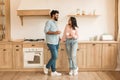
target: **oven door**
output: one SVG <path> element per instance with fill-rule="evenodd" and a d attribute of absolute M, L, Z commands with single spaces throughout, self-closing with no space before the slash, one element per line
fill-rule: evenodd
<path fill-rule="evenodd" d="M 42 68 L 43 66 L 43 50 L 39 51 L 27 51 L 25 48 L 23 52 L 24 54 L 24 61 L 23 59 L 24 63 L 24 68 Z"/>

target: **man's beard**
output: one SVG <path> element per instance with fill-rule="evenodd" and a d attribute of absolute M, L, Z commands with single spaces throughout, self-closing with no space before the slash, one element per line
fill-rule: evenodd
<path fill-rule="evenodd" d="M 56 18 L 53 19 L 56 21 L 58 21 L 58 19 Z"/>

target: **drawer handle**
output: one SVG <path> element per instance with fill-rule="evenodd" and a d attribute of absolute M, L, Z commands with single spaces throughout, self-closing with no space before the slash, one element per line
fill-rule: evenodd
<path fill-rule="evenodd" d="M 16 49 L 16 51 L 19 51 L 19 49 Z"/>
<path fill-rule="evenodd" d="M 3 51 L 6 51 L 6 49 L 3 49 Z"/>
<path fill-rule="evenodd" d="M 31 45 L 34 46 L 36 45 Z"/>
<path fill-rule="evenodd" d="M 64 49 L 61 49 L 61 51 L 64 51 Z"/>
<path fill-rule="evenodd" d="M 20 47 L 18 45 L 15 47 Z"/>
<path fill-rule="evenodd" d="M 111 46 L 111 44 L 108 44 L 108 46 Z"/>
<path fill-rule="evenodd" d="M 93 44 L 94 47 L 96 44 Z"/>
<path fill-rule="evenodd" d="M 78 52 L 80 49 L 77 49 Z"/>

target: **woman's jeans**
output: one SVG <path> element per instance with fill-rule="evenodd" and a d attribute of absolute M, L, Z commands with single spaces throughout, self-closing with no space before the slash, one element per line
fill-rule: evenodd
<path fill-rule="evenodd" d="M 51 67 L 52 72 L 55 72 L 56 70 L 56 60 L 58 56 L 58 50 L 59 44 L 55 45 L 53 44 L 47 44 L 48 48 L 49 48 L 51 53 L 51 57 L 47 65 L 46 64 L 46 68 L 50 69 Z"/>
<path fill-rule="evenodd" d="M 71 70 L 75 70 L 77 67 L 76 56 L 78 45 L 78 41 L 75 39 L 67 39 L 66 41 L 66 45 L 67 53 L 69 61 L 69 67 Z"/>

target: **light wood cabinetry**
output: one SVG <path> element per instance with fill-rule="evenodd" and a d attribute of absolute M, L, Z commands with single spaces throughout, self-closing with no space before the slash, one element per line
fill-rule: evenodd
<path fill-rule="evenodd" d="M 78 44 L 77 55 L 77 64 L 79 68 L 79 70 L 85 71 L 89 70 L 93 71 L 91 70 L 98 70 L 96 71 L 103 70 L 115 70 L 117 63 L 117 47 L 118 49 L 117 45 L 119 44 L 112 42 L 114 43 L 110 42 L 112 43 L 108 42 L 101 42 L 87 43 L 83 42 L 85 43 L 80 43 Z M 69 70 L 69 66 L 68 57 L 66 52 L 66 48 L 64 43 L 61 43 L 60 46 L 58 54 L 57 65 L 56 65 L 58 70 L 63 71 L 67 71 Z M 45 48 L 45 64 L 47 63 L 50 58 L 50 50 L 47 48 Z"/>
<path fill-rule="evenodd" d="M 56 63 L 56 68 L 61 71 L 65 71 L 69 69 L 68 62 L 68 58 L 66 52 L 65 44 L 60 44 L 58 52 L 58 57 Z M 51 54 L 49 48 L 48 49 L 47 45 L 45 45 L 45 48 L 44 53 L 45 51 L 44 56 L 44 58 L 45 56 L 44 61 L 46 65 L 51 57 Z"/>
<path fill-rule="evenodd" d="M 78 43 L 77 56 L 77 64 L 79 68 L 80 71 L 95 70 L 115 70 L 117 63 L 117 56 L 118 44 L 116 43 L 106 43 L 102 42 L 94 43 L 85 43 L 80 42 L 82 43 Z M 34 48 L 32 47 L 36 48 L 41 47 L 43 48 L 44 46 L 44 64 L 47 64 L 51 56 L 50 50 L 48 48 L 46 44 L 42 43 L 37 43 L 31 42 L 31 43 L 13 42 L 1 42 L 0 45 L 0 70 L 4 70 L 3 71 L 8 69 L 11 70 L 17 70 L 24 71 L 29 70 L 24 68 L 23 67 L 23 48 Z M 56 64 L 56 66 L 57 70 L 62 71 L 68 71 L 69 69 L 69 65 L 68 58 L 65 45 L 64 43 L 61 43 L 59 47 L 58 54 L 58 58 Z M 32 70 L 39 70 L 35 68 L 33 69 L 29 68 Z"/>
<path fill-rule="evenodd" d="M 12 45 L 9 43 L 1 43 L 0 46 L 0 68 L 12 68 L 12 57 L 13 59 L 12 54 Z"/>
<path fill-rule="evenodd" d="M 49 48 L 48 49 L 47 44 L 45 44 L 44 51 L 44 64 L 47 64 L 51 56 Z"/>
<path fill-rule="evenodd" d="M 101 57 L 102 48 L 102 44 L 98 44 L 92 43 L 94 44 L 87 44 L 87 56 L 86 54 L 87 58 L 86 56 L 87 62 L 86 68 L 97 69 L 101 68 L 101 59 L 102 55 Z"/>
<path fill-rule="evenodd" d="M 29 43 L 25 42 L 27 43 L 23 43 L 23 48 L 35 48 L 42 47 L 43 48 L 44 47 L 44 43 L 40 42 L 27 42 Z"/>
<path fill-rule="evenodd" d="M 78 44 L 77 55 L 77 63 L 78 67 L 82 69 L 85 68 L 86 68 L 86 56 L 87 58 L 86 54 L 87 56 L 86 51 L 87 51 L 86 48 L 86 44 Z"/>
<path fill-rule="evenodd" d="M 67 55 L 66 48 L 65 44 L 60 44 L 60 48 L 58 54 L 57 67 L 59 69 L 62 71 L 68 71 L 69 67 L 68 56 Z"/>
<path fill-rule="evenodd" d="M 117 44 L 103 44 L 102 57 L 102 69 L 115 69 L 117 64 Z"/>
<path fill-rule="evenodd" d="M 23 52 L 22 43 L 16 43 L 14 42 L 12 46 L 13 46 L 13 68 L 19 69 L 23 68 Z"/>

